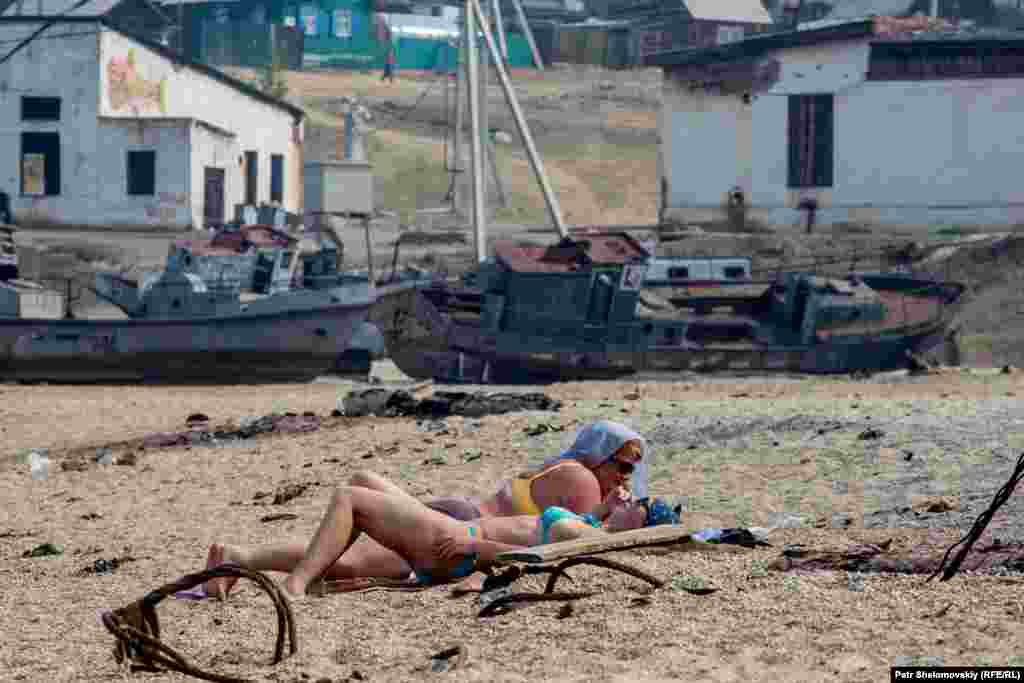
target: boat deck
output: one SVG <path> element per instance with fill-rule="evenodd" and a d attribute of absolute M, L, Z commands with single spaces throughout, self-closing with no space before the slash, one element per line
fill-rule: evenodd
<path fill-rule="evenodd" d="M 943 312 L 944 304 L 940 298 L 915 296 L 892 291 L 878 290 L 878 295 L 888 312 L 887 320 L 879 322 L 870 321 L 850 324 L 835 328 L 818 330 L 816 334 L 821 342 L 837 336 L 862 335 L 889 330 L 894 330 L 918 326 L 940 318 Z"/>

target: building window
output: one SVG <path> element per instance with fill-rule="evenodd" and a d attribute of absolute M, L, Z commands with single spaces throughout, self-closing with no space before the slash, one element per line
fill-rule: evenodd
<path fill-rule="evenodd" d="M 351 9 L 335 9 L 333 12 L 333 24 L 334 36 L 338 38 L 347 39 L 352 38 L 352 31 L 353 15 Z"/>
<path fill-rule="evenodd" d="M 51 196 L 60 194 L 61 179 L 60 146 L 59 134 L 55 132 L 21 133 L 21 193 L 25 196 Z"/>
<path fill-rule="evenodd" d="M 21 117 L 22 121 L 60 121 L 61 98 L 57 97 L 21 97 Z"/>
<path fill-rule="evenodd" d="M 738 41 L 744 39 L 744 28 L 741 26 L 717 26 L 716 44 L 721 45 Z"/>
<path fill-rule="evenodd" d="M 145 151 L 128 151 L 126 157 L 127 195 L 132 196 L 152 196 L 156 194 L 155 187 L 156 152 L 151 150 Z"/>
<path fill-rule="evenodd" d="M 245 158 L 246 177 L 245 188 L 245 202 L 247 205 L 256 206 L 258 201 L 258 152 L 254 151 L 245 151 Z"/>
<path fill-rule="evenodd" d="M 828 187 L 833 186 L 834 141 L 833 94 L 793 95 L 788 97 L 788 134 L 789 156 L 787 185 L 791 188 Z"/>
<path fill-rule="evenodd" d="M 284 156 L 279 154 L 271 154 L 270 185 L 270 201 L 273 202 L 283 203 L 284 187 Z"/>

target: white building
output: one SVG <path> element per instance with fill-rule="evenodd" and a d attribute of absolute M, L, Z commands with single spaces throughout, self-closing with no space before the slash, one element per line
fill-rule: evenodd
<path fill-rule="evenodd" d="M 124 34 L 99 16 L 78 14 L 57 19 L 0 15 L 0 191 L 9 194 L 16 222 L 129 228 L 150 230 L 200 227 L 233 219 L 235 204 L 275 203 L 295 213 L 302 209 L 302 167 L 303 111 L 205 65 L 187 62 L 161 45 Z M 14 47 L 42 29 L 28 45 L 4 58 Z"/>
<path fill-rule="evenodd" d="M 660 161 L 663 220 L 691 223 L 722 221 L 744 207 L 747 216 L 772 225 L 804 224 L 812 210 L 816 224 L 903 225 L 990 225 L 1024 223 L 1024 186 L 1018 173 L 1024 158 L 1024 36 L 955 32 L 924 19 L 875 18 L 750 37 L 729 45 L 657 56 L 648 61 L 664 68 Z"/>

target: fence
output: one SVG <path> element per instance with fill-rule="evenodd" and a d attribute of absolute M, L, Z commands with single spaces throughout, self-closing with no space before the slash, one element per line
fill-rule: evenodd
<path fill-rule="evenodd" d="M 304 36 L 300 30 L 293 27 L 242 21 L 223 23 L 208 20 L 201 23 L 200 60 L 210 65 L 258 68 L 269 66 L 275 51 L 283 70 L 301 70 L 303 62 Z"/>

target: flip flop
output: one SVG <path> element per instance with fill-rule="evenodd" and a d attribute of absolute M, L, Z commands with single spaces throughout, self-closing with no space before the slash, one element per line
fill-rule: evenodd
<path fill-rule="evenodd" d="M 179 591 L 173 594 L 174 598 L 185 600 L 200 601 L 211 598 L 217 597 L 207 592 L 204 584 L 201 584 L 191 589 Z M 226 588 L 224 598 L 225 600 L 239 577 L 222 577 L 229 582 Z M 239 564 L 232 562 L 225 562 L 210 568 L 230 567 L 235 568 L 240 568 Z"/>

